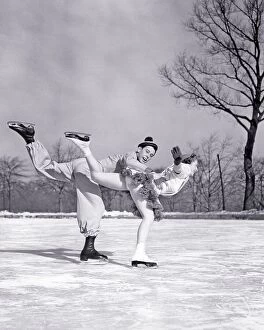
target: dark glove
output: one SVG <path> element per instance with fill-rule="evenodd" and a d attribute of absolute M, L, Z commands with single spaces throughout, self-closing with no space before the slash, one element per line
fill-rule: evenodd
<path fill-rule="evenodd" d="M 179 165 L 181 162 L 182 158 L 182 154 L 180 149 L 179 146 L 175 146 L 177 147 L 174 147 L 171 151 L 174 161 L 174 163 L 175 165 Z"/>
<path fill-rule="evenodd" d="M 187 154 L 182 156 L 182 163 L 190 164 L 195 160 L 197 156 L 193 153 L 194 154 Z"/>

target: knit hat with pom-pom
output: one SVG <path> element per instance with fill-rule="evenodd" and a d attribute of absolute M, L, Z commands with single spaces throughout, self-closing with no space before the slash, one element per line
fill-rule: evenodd
<path fill-rule="evenodd" d="M 156 152 L 158 148 L 157 144 L 153 142 L 153 138 L 149 136 L 145 138 L 144 142 L 141 142 L 138 146 L 138 147 L 142 147 L 143 148 L 147 146 L 150 146 L 154 148 L 155 149 L 155 153 Z"/>

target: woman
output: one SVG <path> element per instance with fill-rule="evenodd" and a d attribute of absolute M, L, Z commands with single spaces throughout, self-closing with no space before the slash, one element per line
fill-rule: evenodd
<path fill-rule="evenodd" d="M 137 245 L 132 260 L 132 266 L 137 267 L 142 265 L 148 267 L 157 267 L 157 263 L 149 258 L 146 252 L 146 242 L 152 224 L 154 220 L 160 220 L 161 216 L 162 207 L 158 199 L 158 195 L 171 196 L 179 192 L 186 183 L 191 175 L 197 171 L 197 160 L 195 155 L 182 155 L 179 147 L 174 147 L 171 152 L 174 160 L 173 164 L 161 173 L 149 172 L 150 171 L 140 172 L 132 166 L 124 168 L 122 174 L 114 173 L 103 173 L 100 164 L 93 155 L 90 148 L 90 138 L 88 134 L 85 134 L 66 132 L 65 136 L 74 143 L 82 150 L 90 168 L 92 180 L 101 185 L 116 190 L 129 190 L 132 198 L 142 218 L 137 234 Z"/>

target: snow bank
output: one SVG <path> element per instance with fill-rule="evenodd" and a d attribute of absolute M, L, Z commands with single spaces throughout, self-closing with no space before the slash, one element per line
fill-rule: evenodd
<path fill-rule="evenodd" d="M 68 213 L 55 213 L 45 212 L 41 213 L 21 212 L 15 213 L 6 211 L 0 211 L 0 217 L 5 218 L 60 218 L 76 218 L 76 212 Z M 135 217 L 132 213 L 124 211 L 124 212 L 117 211 L 113 211 L 111 212 L 105 212 L 103 218 L 135 218 Z"/>
<path fill-rule="evenodd" d="M 201 212 L 197 213 L 193 212 L 189 213 L 175 212 L 168 212 L 164 213 L 164 218 L 167 219 L 221 219 L 232 220 L 236 219 L 243 220 L 264 220 L 264 211 L 250 210 L 251 211 L 231 212 L 224 211 L 218 212 Z M 28 212 L 14 213 L 6 211 L 0 211 L 0 217 L 3 218 L 60 218 L 76 218 L 76 212 L 68 213 L 32 213 Z M 112 211 L 110 212 L 105 212 L 103 218 L 125 218 L 129 219 L 136 218 L 133 214 L 129 212 Z"/>
<path fill-rule="evenodd" d="M 186 213 L 176 212 L 166 213 L 164 214 L 164 218 L 169 219 L 208 219 L 212 220 L 216 219 L 235 220 L 233 219 L 244 220 L 264 220 L 264 211 L 250 210 L 249 211 L 233 212 L 224 211 L 218 212 L 196 212 Z"/>

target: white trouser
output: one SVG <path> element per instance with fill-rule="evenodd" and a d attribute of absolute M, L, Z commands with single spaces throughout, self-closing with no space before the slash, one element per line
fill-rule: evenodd
<path fill-rule="evenodd" d="M 99 232 L 101 219 L 105 210 L 98 184 L 91 181 L 89 169 L 85 158 L 81 158 L 65 163 L 58 163 L 52 160 L 46 148 L 38 141 L 31 143 L 26 146 L 33 164 L 37 171 L 50 179 L 68 182 L 73 182 L 76 188 L 77 198 L 77 218 L 80 231 L 85 237 L 90 236 L 96 236 Z"/>

